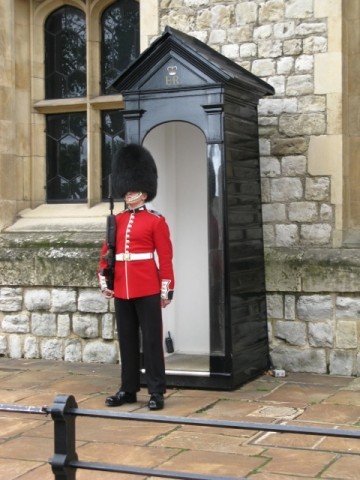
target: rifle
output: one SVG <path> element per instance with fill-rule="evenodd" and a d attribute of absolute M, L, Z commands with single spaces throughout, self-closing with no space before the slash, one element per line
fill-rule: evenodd
<path fill-rule="evenodd" d="M 108 250 L 106 255 L 107 261 L 107 268 L 104 268 L 102 274 L 106 277 L 107 285 L 110 290 L 114 290 L 114 277 L 115 261 L 116 239 L 116 221 L 115 217 L 113 213 L 114 206 L 114 202 L 112 192 L 111 173 L 109 176 L 109 192 L 108 196 L 109 202 L 110 214 L 107 218 L 106 237 L 107 246 Z"/>

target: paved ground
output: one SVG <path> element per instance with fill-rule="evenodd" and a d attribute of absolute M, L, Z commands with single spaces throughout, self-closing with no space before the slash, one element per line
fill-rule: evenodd
<path fill-rule="evenodd" d="M 78 417 L 76 421 L 76 448 L 80 460 L 142 466 L 149 468 L 194 472 L 210 475 L 246 477 L 256 480 L 360 479 L 360 440 L 307 435 L 164 424 Z M 166 395 L 166 407 L 159 415 L 281 424 L 360 430 L 360 378 L 339 377 L 305 374 L 290 374 L 283 379 L 265 375 L 231 392 L 170 389 Z M 0 358 L 0 403 L 37 406 L 51 405 L 56 394 L 73 394 L 80 408 L 105 410 L 104 398 L 117 389 L 119 368 L 115 365 L 91 365 L 31 360 L 13 360 Z M 0 480 L 53 480 L 54 476 L 47 462 L 53 453 L 53 422 L 49 416 L 31 414 L 0 412 Z M 147 477 L 134 475 L 78 470 L 76 480 L 142 480 Z M 147 391 L 141 390 L 138 403 L 109 410 L 146 413 Z"/>

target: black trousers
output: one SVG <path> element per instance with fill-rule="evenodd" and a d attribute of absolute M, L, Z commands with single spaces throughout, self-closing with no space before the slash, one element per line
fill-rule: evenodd
<path fill-rule="evenodd" d="M 162 317 L 160 299 L 160 294 L 126 300 L 115 298 L 115 310 L 120 349 L 121 367 L 121 390 L 127 392 L 136 392 L 140 390 L 140 328 L 143 350 L 146 382 L 149 393 L 165 393 L 166 388 L 165 377 L 165 368 L 163 346 L 162 323 Z"/>

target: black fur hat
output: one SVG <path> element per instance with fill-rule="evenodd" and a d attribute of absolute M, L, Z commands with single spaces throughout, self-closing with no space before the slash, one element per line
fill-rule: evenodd
<path fill-rule="evenodd" d="M 154 159 L 148 150 L 139 144 L 126 144 L 114 155 L 112 167 L 112 183 L 114 190 L 114 196 L 118 198 L 123 198 L 127 192 L 142 192 L 147 193 L 147 197 L 146 201 L 149 202 L 155 198 L 157 191 L 157 168 Z"/>

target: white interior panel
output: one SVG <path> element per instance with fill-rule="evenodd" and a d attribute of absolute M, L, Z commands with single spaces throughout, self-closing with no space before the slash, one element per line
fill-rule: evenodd
<path fill-rule="evenodd" d="M 157 197 L 152 201 L 151 206 L 165 216 L 170 228 L 174 250 L 174 264 L 176 285 L 174 300 L 171 305 L 164 310 L 164 337 L 170 330 L 176 353 L 195 354 L 201 355 L 209 354 L 209 291 L 207 201 L 207 173 L 205 136 L 197 127 L 183 122 L 172 122 L 155 127 L 145 138 L 144 145 L 153 155 L 157 165 L 159 178 Z"/>

